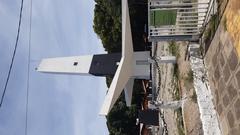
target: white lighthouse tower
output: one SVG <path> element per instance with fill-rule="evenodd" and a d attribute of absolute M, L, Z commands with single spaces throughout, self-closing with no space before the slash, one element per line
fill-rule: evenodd
<path fill-rule="evenodd" d="M 129 14 L 128 4 L 128 0 L 122 0 L 122 53 L 108 54 L 103 54 L 83 56 L 66 57 L 58 58 L 53 58 L 43 59 L 39 66 L 37 70 L 40 72 L 70 74 L 71 74 L 102 76 L 110 75 L 114 76 L 111 84 L 107 93 L 102 107 L 99 115 L 107 115 L 120 95 L 124 88 L 125 93 L 125 97 L 127 106 L 131 106 L 132 93 L 133 89 L 134 79 L 149 79 L 150 75 L 150 64 L 149 60 L 150 56 L 150 51 L 136 52 L 133 51 L 133 47 L 131 29 Z M 167 62 L 169 61 L 163 60 Z"/>
<path fill-rule="evenodd" d="M 67 57 L 59 58 L 55 58 L 43 59 L 38 68 L 36 69 L 40 72 L 55 73 L 71 74 L 88 75 L 104 76 L 105 75 L 114 75 L 113 79 L 107 94 L 104 101 L 102 108 L 99 115 L 107 115 L 120 95 L 124 88 L 125 91 L 125 96 L 127 105 L 130 106 L 131 102 L 134 79 L 136 78 L 143 79 L 149 79 L 150 71 L 150 63 L 147 62 L 151 52 L 146 51 L 144 52 L 133 52 L 132 36 L 131 31 L 130 20 L 129 16 L 128 1 L 126 0 L 122 0 L 122 53 L 116 54 L 106 54 L 83 56 Z"/>
<path fill-rule="evenodd" d="M 88 75 L 101 76 L 108 76 L 106 75 L 114 76 L 115 73 L 117 69 L 120 64 L 122 58 L 121 53 L 114 53 L 110 54 L 99 54 L 93 55 L 79 56 L 67 57 L 53 58 L 43 59 L 40 64 L 37 70 L 41 72 L 51 73 L 68 74 Z M 143 79 L 149 79 L 150 70 L 149 67 L 150 63 L 148 61 L 149 55 L 150 57 L 150 52 L 148 51 L 145 51 L 141 52 L 134 52 L 133 55 L 133 60 L 134 62 L 127 66 L 130 68 L 133 68 L 133 73 L 129 74 L 132 78 Z"/>

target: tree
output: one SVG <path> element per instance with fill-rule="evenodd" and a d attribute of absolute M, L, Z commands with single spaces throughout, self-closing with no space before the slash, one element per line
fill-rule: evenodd
<path fill-rule="evenodd" d="M 94 18 L 94 24 L 93 26 L 94 30 L 99 37 L 102 41 L 103 46 L 108 53 L 119 52 L 121 51 L 121 0 L 95 0 L 96 3 L 94 13 L 95 13 Z M 144 43 L 143 35 L 147 33 L 144 31 L 146 24 L 147 26 L 147 4 L 143 4 L 148 2 L 146 1 L 148 0 L 129 0 L 130 16 L 131 24 L 134 49 L 136 51 L 144 50 L 145 48 L 146 43 Z"/>

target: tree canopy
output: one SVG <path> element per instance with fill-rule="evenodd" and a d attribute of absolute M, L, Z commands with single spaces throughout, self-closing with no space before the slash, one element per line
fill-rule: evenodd
<path fill-rule="evenodd" d="M 95 11 L 94 23 L 94 27 L 93 25 L 94 30 L 102 41 L 102 43 L 106 51 L 110 53 L 114 52 L 118 52 L 121 51 L 121 7 L 118 5 L 121 5 L 121 0 L 95 0 L 96 3 L 94 13 Z"/>
<path fill-rule="evenodd" d="M 93 26 L 94 30 L 99 37 L 102 41 L 103 46 L 108 53 L 120 52 L 121 50 L 121 0 L 95 0 L 96 3 L 94 13 L 95 13 L 94 18 L 94 24 Z M 147 0 L 129 0 L 130 16 L 131 24 L 134 49 L 136 51 L 144 50 L 145 49 L 145 45 L 143 37 L 144 34 L 146 34 L 144 31 L 145 27 L 147 24 Z"/>

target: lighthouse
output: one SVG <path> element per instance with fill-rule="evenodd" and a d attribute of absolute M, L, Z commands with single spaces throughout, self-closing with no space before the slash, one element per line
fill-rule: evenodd
<path fill-rule="evenodd" d="M 149 79 L 150 71 L 150 64 L 147 59 L 151 56 L 149 51 L 138 52 L 134 52 L 133 49 L 132 37 L 130 21 L 129 15 L 128 0 L 122 0 L 122 53 L 110 54 L 101 54 L 82 56 L 65 57 L 55 58 L 51 58 L 43 59 L 37 69 L 37 71 L 42 72 L 49 73 L 68 74 L 72 74 L 100 76 L 112 75 L 113 79 L 105 98 L 102 107 L 100 111 L 100 115 L 107 115 L 120 95 L 123 90 L 125 91 L 125 97 L 127 106 L 131 106 L 132 93 L 133 89 L 134 79 Z"/>
<path fill-rule="evenodd" d="M 134 80 L 137 79 L 150 79 L 150 66 L 151 62 L 149 61 L 150 57 L 150 52 L 146 51 L 134 52 L 133 50 L 133 46 L 131 28 L 129 15 L 128 0 L 122 0 L 122 53 L 104 54 L 99 54 L 83 56 L 64 57 L 56 58 L 51 58 L 43 59 L 37 69 L 37 71 L 47 73 L 70 74 L 84 75 L 93 76 L 105 76 L 109 75 L 114 77 L 105 97 L 102 107 L 100 111 L 100 115 L 106 116 L 109 112 L 121 94 L 124 89 L 125 94 L 125 98 L 127 106 L 131 105 L 132 96 Z M 163 58 L 160 61 L 169 63 L 169 60 Z"/>

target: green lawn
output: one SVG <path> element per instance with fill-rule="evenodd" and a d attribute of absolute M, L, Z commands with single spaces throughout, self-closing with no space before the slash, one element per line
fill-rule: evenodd
<path fill-rule="evenodd" d="M 175 10 L 160 10 L 162 11 L 158 10 L 160 11 L 151 11 L 150 16 L 150 24 L 153 26 L 169 25 L 175 25 L 176 23 L 176 19 L 177 11 Z"/>

